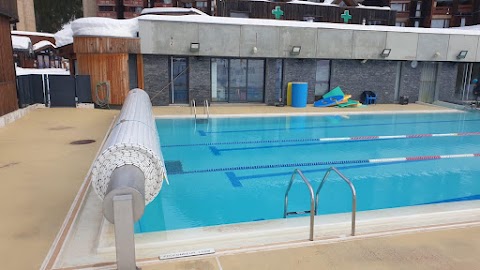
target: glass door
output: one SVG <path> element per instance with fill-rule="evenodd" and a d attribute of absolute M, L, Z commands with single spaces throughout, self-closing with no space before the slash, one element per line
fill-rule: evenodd
<path fill-rule="evenodd" d="M 170 77 L 171 84 L 171 104 L 189 104 L 188 91 L 188 67 L 187 58 L 179 58 L 171 57 L 171 79 Z"/>
<path fill-rule="evenodd" d="M 247 102 L 247 59 L 230 59 L 229 78 L 229 95 L 228 102 Z"/>

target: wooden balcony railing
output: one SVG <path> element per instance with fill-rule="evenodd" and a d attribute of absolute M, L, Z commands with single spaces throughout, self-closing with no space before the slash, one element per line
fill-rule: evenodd
<path fill-rule="evenodd" d="M 407 11 L 397 11 L 397 13 L 396 18 L 399 19 L 409 19 L 409 12 Z"/>
<path fill-rule="evenodd" d="M 140 13 L 135 12 L 131 12 L 125 11 L 124 13 L 124 17 L 125 19 L 134 18 L 140 15 Z"/>
<path fill-rule="evenodd" d="M 433 10 L 432 15 L 451 15 L 452 11 L 453 13 L 453 8 L 451 7 L 435 7 Z"/>
<path fill-rule="evenodd" d="M 144 7 L 144 3 L 143 0 L 123 0 L 123 5 L 126 6 L 143 7 Z"/>
<path fill-rule="evenodd" d="M 117 18 L 118 16 L 117 17 L 117 12 L 115 11 L 98 11 L 97 14 L 98 17 L 104 17 L 113 18 Z"/>
<path fill-rule="evenodd" d="M 116 2 L 118 1 L 115 0 L 97 0 L 97 5 L 100 6 L 116 6 Z"/>
<path fill-rule="evenodd" d="M 458 9 L 458 13 L 463 13 L 461 14 L 469 13 L 473 13 L 474 9 L 473 11 L 473 5 L 471 4 L 468 4 L 464 5 L 459 5 Z"/>

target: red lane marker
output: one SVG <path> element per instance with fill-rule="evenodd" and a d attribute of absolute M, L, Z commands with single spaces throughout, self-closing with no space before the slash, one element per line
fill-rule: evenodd
<path fill-rule="evenodd" d="M 427 137 L 431 137 L 434 135 L 430 134 L 415 134 L 413 135 L 408 135 L 405 137 L 410 138 L 416 138 Z"/>
<path fill-rule="evenodd" d="M 358 136 L 356 137 L 352 137 L 349 139 L 354 140 L 364 140 L 379 139 L 379 136 Z"/>
<path fill-rule="evenodd" d="M 406 157 L 407 162 L 408 161 L 421 160 L 428 160 L 441 159 L 441 157 L 437 155 L 435 156 L 422 156 L 410 157 Z"/>

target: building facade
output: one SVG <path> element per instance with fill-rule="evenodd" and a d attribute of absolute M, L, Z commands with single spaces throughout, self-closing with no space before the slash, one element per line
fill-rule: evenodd
<path fill-rule="evenodd" d="M 35 32 L 36 30 L 36 21 L 35 17 L 34 0 L 17 0 L 18 14 L 19 18 L 19 22 L 14 25 L 15 30 L 24 31 L 28 31 Z"/>
<path fill-rule="evenodd" d="M 480 22 L 478 12 L 480 1 L 476 0 L 391 0 L 390 4 L 392 9 L 397 11 L 396 26 L 417 27 L 445 28 L 465 26 L 479 24 Z"/>
<path fill-rule="evenodd" d="M 152 7 L 182 7 L 189 8 L 191 7 L 196 8 L 208 14 L 211 14 L 211 1 L 197 0 L 83 0 L 84 17 L 105 17 L 119 19 L 124 19 L 133 18 L 139 16 L 143 8 Z"/>
<path fill-rule="evenodd" d="M 216 15 L 224 17 L 254 18 L 263 19 L 273 19 L 277 16 L 279 19 L 305 21 L 343 23 L 346 21 L 353 24 L 378 25 L 395 25 L 396 17 L 396 12 L 391 10 L 387 3 L 368 2 L 369 6 L 359 4 L 354 0 L 337 0 L 325 2 L 302 1 L 298 0 L 288 1 L 283 2 L 269 1 L 228 0 L 230 1 L 221 1 L 217 3 Z"/>
<path fill-rule="evenodd" d="M 378 103 L 394 103 L 404 96 L 408 96 L 411 102 L 419 101 L 429 103 L 436 101 L 460 102 L 470 97 L 465 97 L 470 79 L 480 76 L 478 65 L 480 58 L 478 32 L 459 30 L 436 30 L 411 28 L 408 33 L 397 27 L 317 23 L 313 25 L 307 22 L 226 18 L 172 18 L 140 19 L 140 36 L 144 65 L 144 77 L 145 89 L 151 96 L 154 105 L 187 104 L 195 99 L 199 105 L 206 99 L 214 103 L 264 103 L 270 105 L 285 103 L 286 90 L 288 82 L 308 82 L 308 102 L 311 103 L 333 88 L 339 86 L 354 99 L 359 99 L 363 91 L 375 91 Z"/>
<path fill-rule="evenodd" d="M 18 22 L 17 4 L 15 0 L 0 0 L 0 59 L 2 59 L 2 67 L 0 70 L 0 116 L 18 109 L 18 104 L 16 88 L 16 80 L 15 69 L 12 55 L 13 55 L 12 41 L 10 32 L 11 24 Z"/>

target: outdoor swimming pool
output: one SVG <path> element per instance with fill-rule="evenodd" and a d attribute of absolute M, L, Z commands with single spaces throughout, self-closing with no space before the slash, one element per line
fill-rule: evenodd
<path fill-rule="evenodd" d="M 157 125 L 170 183 L 164 186 L 157 198 L 147 206 L 143 217 L 135 226 L 136 233 L 170 230 L 283 218 L 283 204 L 285 191 L 294 168 L 300 168 L 316 190 L 327 168 L 335 166 L 354 182 L 357 192 L 357 211 L 361 211 L 453 201 L 478 199 L 480 192 L 480 153 L 480 113 L 463 113 L 411 114 L 387 115 L 317 116 L 260 117 L 240 118 L 213 118 L 203 123 L 197 123 L 192 119 L 157 119 Z M 332 174 L 320 194 L 319 215 L 351 211 L 351 192 L 340 178 Z M 300 179 L 293 184 L 289 199 L 289 211 L 300 211 L 309 209 L 308 191 Z"/>

